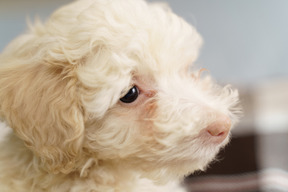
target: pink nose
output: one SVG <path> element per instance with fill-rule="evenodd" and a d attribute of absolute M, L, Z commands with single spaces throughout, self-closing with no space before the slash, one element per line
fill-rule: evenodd
<path fill-rule="evenodd" d="M 216 141 L 221 142 L 226 138 L 230 130 L 231 126 L 231 121 L 228 117 L 223 115 L 219 115 L 215 121 L 206 127 L 206 129 L 205 129 L 208 134 L 213 137 Z"/>

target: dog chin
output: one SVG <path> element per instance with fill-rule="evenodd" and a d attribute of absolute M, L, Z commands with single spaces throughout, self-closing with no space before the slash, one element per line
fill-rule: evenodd
<path fill-rule="evenodd" d="M 197 153 L 193 150 L 182 152 L 183 155 L 170 160 L 153 163 L 151 163 L 148 169 L 150 171 L 146 172 L 147 167 L 141 170 L 144 171 L 144 176 L 150 179 L 159 181 L 159 184 L 164 184 L 174 180 L 180 180 L 184 177 L 194 173 L 196 171 L 205 171 L 209 165 L 215 158 L 221 147 L 225 145 L 225 142 L 216 146 L 209 145 L 203 146 L 197 150 Z M 150 163 L 144 163 L 147 165 Z M 228 141 L 230 139 L 227 139 L 227 143 Z"/>
<path fill-rule="evenodd" d="M 148 172 L 147 169 L 142 170 L 142 176 L 152 180 L 157 181 L 157 184 L 164 184 L 177 180 L 181 180 L 185 177 L 189 175 L 194 173 L 196 171 L 200 171 L 198 170 L 204 171 L 207 167 L 213 158 L 212 156 L 208 158 L 210 159 L 202 159 L 184 160 L 180 160 L 176 162 L 175 161 L 171 162 L 166 162 L 165 165 L 158 165 L 157 168 L 151 169 Z"/>
<path fill-rule="evenodd" d="M 199 145 L 199 147 L 195 147 L 195 143 L 187 150 L 186 155 L 184 155 L 176 161 L 174 161 L 178 163 L 174 163 L 174 167 L 179 167 L 176 169 L 180 170 L 178 171 L 183 170 L 183 175 L 186 175 L 194 172 L 198 170 L 205 171 L 209 165 L 209 164 L 215 160 L 217 160 L 217 155 L 222 148 L 230 141 L 230 136 L 227 136 L 226 139 L 219 143 L 220 142 L 210 141 L 204 140 L 198 141 Z"/>

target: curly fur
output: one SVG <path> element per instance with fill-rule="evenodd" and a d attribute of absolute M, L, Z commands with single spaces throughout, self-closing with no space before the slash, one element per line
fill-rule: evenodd
<path fill-rule="evenodd" d="M 176 183 L 187 174 L 199 169 L 204 169 L 217 153 L 228 142 L 229 138 L 218 144 L 201 136 L 201 131 L 217 119 L 219 113 L 231 118 L 232 126 L 236 123 L 239 110 L 237 106 L 239 93 L 228 86 L 222 88 L 214 83 L 209 77 L 201 78 L 197 74 L 190 71 L 192 63 L 196 60 L 202 41 L 201 37 L 193 27 L 177 16 L 165 5 L 149 3 L 141 0 L 79 0 L 56 11 L 44 25 L 37 21 L 34 26 L 30 26 L 30 30 L 13 41 L 0 56 L 0 118 L 12 129 L 0 144 L 0 189 L 4 192 L 21 191 L 26 192 L 87 192 L 171 191 L 182 190 Z M 126 104 L 118 101 L 134 84 L 140 88 L 140 95 L 134 103 Z"/>

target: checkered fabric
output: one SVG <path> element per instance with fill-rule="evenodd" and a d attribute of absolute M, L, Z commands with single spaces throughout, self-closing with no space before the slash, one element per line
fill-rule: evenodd
<path fill-rule="evenodd" d="M 234 137 L 228 146 L 222 150 L 218 156 L 218 161 L 214 163 L 203 173 L 197 172 L 187 178 L 186 181 L 189 191 L 190 192 L 263 192 L 288 192 L 288 133 L 276 133 L 278 134 L 260 135 L 250 135 L 238 137 Z"/>

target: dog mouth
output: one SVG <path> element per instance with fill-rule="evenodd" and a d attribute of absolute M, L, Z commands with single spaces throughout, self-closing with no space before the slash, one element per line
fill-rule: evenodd
<path fill-rule="evenodd" d="M 184 138 L 180 141 L 179 146 L 176 147 L 177 151 L 175 154 L 177 154 L 175 159 L 177 159 L 178 163 L 181 164 L 198 164 L 202 165 L 199 167 L 205 167 L 208 163 L 214 159 L 217 154 L 230 140 L 230 132 L 220 134 L 216 136 L 213 136 L 205 130 L 202 130 L 197 136 L 189 137 Z M 172 151 L 171 155 L 172 154 L 176 151 Z"/>
<path fill-rule="evenodd" d="M 200 162 L 211 161 L 217 154 L 220 150 L 222 148 L 230 141 L 230 132 L 220 134 L 217 136 L 211 136 L 207 131 L 203 130 L 202 130 L 199 135 L 191 137 L 191 136 L 180 139 L 174 147 L 166 151 L 169 151 L 167 155 L 168 155 L 170 160 L 172 161 L 179 162 L 177 163 L 181 162 L 184 164 L 188 163 L 187 164 L 195 162 Z"/>

